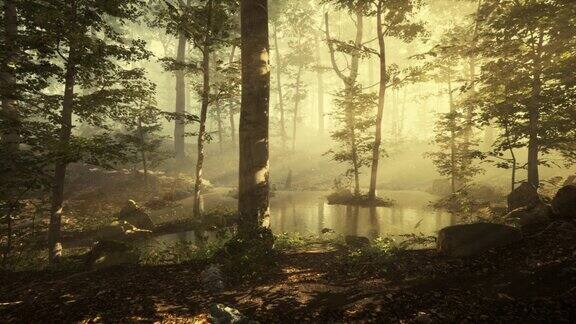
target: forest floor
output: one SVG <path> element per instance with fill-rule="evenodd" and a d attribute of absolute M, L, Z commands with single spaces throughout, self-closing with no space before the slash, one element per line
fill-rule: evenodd
<path fill-rule="evenodd" d="M 212 303 L 223 303 L 239 310 L 251 319 L 264 323 L 277 322 L 339 322 L 362 321 L 418 323 L 451 322 L 576 322 L 576 223 L 558 220 L 548 227 L 528 236 L 521 243 L 471 258 L 459 259 L 440 256 L 434 250 L 400 251 L 385 261 L 350 257 L 358 254 L 331 244 L 316 244 L 280 253 L 276 258 L 277 267 L 271 267 L 251 280 L 237 283 L 228 283 L 224 291 L 215 295 L 203 289 L 199 273 L 207 265 L 185 264 L 162 266 L 134 266 L 79 273 L 53 272 L 25 272 L 0 274 L 0 322 L 144 322 L 193 323 L 207 313 Z"/>

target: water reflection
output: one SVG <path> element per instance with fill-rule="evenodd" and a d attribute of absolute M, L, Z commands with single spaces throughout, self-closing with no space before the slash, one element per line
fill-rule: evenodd
<path fill-rule="evenodd" d="M 429 202 L 437 198 L 424 192 L 414 191 L 391 191 L 379 193 L 383 196 L 388 197 L 396 201 L 396 205 L 388 208 L 382 207 L 369 207 L 327 205 L 325 197 L 328 193 L 323 191 L 311 192 L 291 192 L 285 191 L 275 193 L 271 200 L 269 225 L 274 232 L 281 233 L 319 234 L 326 228 L 333 230 L 338 234 L 349 235 L 359 235 L 371 238 L 382 236 L 421 233 L 428 235 L 434 235 L 440 229 L 456 222 L 457 218 L 447 213 L 429 208 Z M 226 195 L 227 189 L 216 189 L 214 192 L 203 196 L 202 202 L 206 210 L 223 207 L 228 208 L 236 208 L 237 200 Z M 160 211 L 155 215 L 156 221 L 168 221 L 175 218 L 182 218 L 191 217 L 193 202 L 192 198 L 181 201 L 180 205 L 168 211 Z"/>
<path fill-rule="evenodd" d="M 347 235 L 358 235 L 373 238 L 380 236 L 385 236 L 415 233 L 423 233 L 427 235 L 434 235 L 439 229 L 453 224 L 456 220 L 449 214 L 428 208 L 427 204 L 433 197 L 429 196 L 425 199 L 413 200 L 407 206 L 399 202 L 393 207 L 388 208 L 382 207 L 372 207 L 344 206 L 328 205 L 325 201 L 325 192 L 309 192 L 303 193 L 285 192 L 276 195 L 275 199 L 272 199 L 270 226 L 275 233 L 283 233 L 318 234 L 325 228 L 329 228 L 340 234 Z M 396 192 L 395 196 L 404 196 L 403 199 L 410 200 L 411 192 Z M 422 193 L 416 193 L 422 198 Z"/>

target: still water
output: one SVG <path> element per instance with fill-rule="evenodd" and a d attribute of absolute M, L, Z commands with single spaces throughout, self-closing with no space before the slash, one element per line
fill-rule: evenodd
<path fill-rule="evenodd" d="M 330 193 L 323 191 L 308 191 L 304 192 L 286 191 L 275 192 L 270 203 L 270 217 L 268 224 L 274 233 L 298 233 L 302 235 L 311 235 L 320 234 L 323 229 L 332 229 L 336 234 L 365 236 L 372 239 L 376 237 L 393 236 L 415 233 L 416 234 L 435 235 L 439 230 L 456 222 L 454 217 L 446 212 L 439 211 L 429 207 L 430 202 L 438 198 L 425 192 L 415 191 L 387 191 L 379 192 L 380 196 L 390 198 L 395 201 L 395 205 L 391 207 L 379 207 L 373 208 L 336 205 L 328 205 L 325 197 Z M 228 189 L 220 188 L 203 196 L 202 206 L 205 211 L 216 208 L 235 208 L 237 200 L 227 195 Z M 181 218 L 190 217 L 193 205 L 193 199 L 189 198 L 181 201 L 178 206 L 168 209 L 157 211 L 152 215 L 158 223 Z M 173 242 L 197 242 L 199 234 L 209 241 L 216 238 L 216 233 L 207 232 L 202 234 L 191 232 L 168 234 L 153 238 L 154 244 L 167 244 Z"/>
<path fill-rule="evenodd" d="M 426 193 L 413 191 L 390 191 L 379 194 L 392 199 L 397 203 L 391 207 L 378 207 L 374 208 L 336 205 L 328 205 L 325 199 L 327 192 L 281 192 L 271 200 L 271 209 L 270 226 L 275 233 L 320 234 L 323 228 L 333 229 L 337 234 L 365 236 L 371 238 L 416 233 L 422 233 L 428 235 L 433 235 L 442 228 L 451 225 L 454 220 L 450 214 L 438 211 L 428 207 L 429 203 L 437 198 Z"/>

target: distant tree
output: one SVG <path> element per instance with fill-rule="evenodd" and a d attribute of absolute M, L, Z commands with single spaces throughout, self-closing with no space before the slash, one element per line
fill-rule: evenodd
<path fill-rule="evenodd" d="M 55 166 L 52 188 L 52 202 L 49 233 L 49 259 L 51 263 L 57 262 L 61 256 L 60 232 L 64 198 L 64 186 L 67 166 L 70 162 L 82 160 L 100 162 L 111 159 L 117 152 L 117 147 L 109 148 L 115 145 L 106 129 L 106 121 L 128 107 L 138 96 L 133 90 L 133 84 L 143 81 L 144 73 L 141 69 L 127 69 L 125 63 L 149 58 L 150 53 L 144 49 L 145 43 L 125 37 L 114 25 L 137 20 L 142 14 L 146 2 L 136 0 L 113 2 L 97 0 L 89 1 L 63 0 L 47 2 L 35 2 L 26 7 L 25 28 L 32 32 L 38 41 L 31 50 L 35 52 L 39 59 L 53 62 L 54 72 L 53 77 L 64 90 L 63 94 L 45 94 L 37 104 L 41 109 L 35 119 L 43 117 L 55 123 L 58 127 L 56 138 L 45 138 L 45 146 L 50 148 Z M 91 138 L 80 138 L 73 135 L 73 114 L 82 121 L 105 130 Z M 81 97 L 77 91 L 78 87 L 95 90 Z"/>
<path fill-rule="evenodd" d="M 227 114 L 229 121 L 230 135 L 233 146 L 237 145 L 236 144 L 235 123 L 234 116 L 238 111 L 238 107 L 240 103 L 240 72 L 238 62 L 234 61 L 234 57 L 236 46 L 232 44 L 230 57 L 227 63 L 220 60 L 215 60 L 212 69 L 212 89 L 211 100 L 214 104 L 214 109 L 211 109 L 212 117 L 216 119 L 218 128 L 217 132 L 220 149 L 222 152 L 225 132 L 224 119 Z M 225 49 L 230 51 L 230 48 Z"/>
<path fill-rule="evenodd" d="M 419 11 L 424 2 L 417 0 L 404 0 L 398 1 L 378 0 L 372 1 L 375 8 L 377 36 L 379 47 L 378 51 L 374 51 L 378 56 L 380 64 L 380 76 L 378 106 L 375 125 L 375 133 L 371 166 L 371 175 L 370 186 L 368 196 L 371 201 L 376 201 L 376 190 L 379 162 L 381 151 L 382 123 L 385 99 L 386 97 L 386 89 L 394 83 L 397 88 L 399 80 L 394 80 L 388 66 L 387 60 L 386 37 L 393 37 L 398 38 L 406 42 L 410 42 L 425 32 L 423 23 L 416 20 L 415 16 Z M 410 75 L 410 77 L 415 77 L 415 75 Z"/>
<path fill-rule="evenodd" d="M 191 29 L 187 34 L 193 45 L 202 54 L 202 62 L 197 65 L 201 66 L 200 71 L 202 76 L 201 87 L 199 85 L 198 90 L 201 100 L 200 116 L 197 146 L 196 177 L 194 193 L 195 197 L 194 215 L 198 216 L 200 213 L 200 201 L 202 181 L 202 176 L 205 152 L 204 151 L 205 142 L 209 135 L 206 133 L 206 122 L 209 106 L 212 102 L 211 89 L 211 67 L 210 69 L 211 56 L 215 53 L 217 49 L 231 42 L 231 34 L 234 27 L 233 12 L 237 10 L 235 1 L 221 1 L 207 0 L 191 6 L 189 14 L 192 15 L 191 21 L 193 22 Z"/>
<path fill-rule="evenodd" d="M 360 169 L 364 165 L 363 160 L 359 153 L 361 149 L 362 151 L 360 138 L 364 136 L 357 132 L 364 130 L 364 125 L 356 125 L 356 118 L 355 111 L 356 107 L 352 106 L 356 102 L 366 102 L 366 97 L 362 98 L 353 98 L 352 96 L 362 94 L 361 86 L 357 84 L 357 79 L 359 71 L 359 65 L 361 57 L 368 55 L 368 51 L 363 45 L 364 16 L 366 15 L 367 5 L 360 2 L 334 1 L 334 5 L 338 8 L 346 10 L 355 17 L 356 33 L 354 40 L 349 42 L 337 40 L 332 38 L 330 31 L 329 15 L 326 13 L 324 18 L 326 39 L 330 53 L 332 67 L 337 76 L 344 83 L 344 88 L 340 95 L 344 95 L 344 99 L 339 99 L 338 103 L 341 107 L 340 111 L 345 118 L 341 123 L 341 129 L 334 132 L 332 136 L 341 141 L 344 141 L 346 153 L 331 151 L 337 161 L 350 161 L 352 167 L 352 171 L 346 172 L 353 177 L 354 185 L 354 195 L 360 195 Z M 349 57 L 349 64 L 347 68 L 342 68 L 338 65 L 337 54 L 341 54 L 346 57 Z M 347 137 L 340 137 L 341 133 L 347 133 Z M 344 72 L 348 70 L 348 75 Z"/>
<path fill-rule="evenodd" d="M 370 132 L 375 125 L 374 120 L 374 106 L 376 105 L 377 97 L 374 93 L 363 93 L 360 85 L 342 90 L 336 95 L 335 102 L 335 107 L 331 116 L 339 128 L 331 133 L 331 137 L 339 145 L 339 149 L 333 149 L 327 152 L 335 161 L 348 164 L 345 176 L 354 181 L 355 196 L 360 194 L 358 178 L 362 168 L 370 166 L 372 161 L 371 156 L 372 148 L 374 139 Z M 350 139 L 354 139 L 353 144 Z"/>
<path fill-rule="evenodd" d="M 285 32 L 288 44 L 290 49 L 284 57 L 284 61 L 283 72 L 287 75 L 290 82 L 287 86 L 290 90 L 289 97 L 293 103 L 292 112 L 292 151 L 294 154 L 296 147 L 297 127 L 300 116 L 301 102 L 307 96 L 306 85 L 304 81 L 304 73 L 309 70 L 314 62 L 314 55 L 312 51 L 314 44 L 314 36 L 315 30 L 310 27 L 314 25 L 314 20 L 315 10 L 308 1 L 293 1 L 284 14 L 285 20 Z"/>
<path fill-rule="evenodd" d="M 154 16 L 149 22 L 149 26 L 163 29 L 165 33 L 177 38 L 176 54 L 175 58 L 167 57 L 164 59 L 174 59 L 176 64 L 170 65 L 166 67 L 176 75 L 175 100 L 175 108 L 174 112 L 182 117 L 174 119 L 174 150 L 177 163 L 180 168 L 186 156 L 185 148 L 186 124 L 183 117 L 186 113 L 186 56 L 187 44 L 189 40 L 188 34 L 193 23 L 190 19 L 192 18 L 190 13 L 192 0 L 175 0 L 171 1 L 153 0 L 152 5 Z M 166 47 L 165 42 L 162 42 L 166 53 Z"/>
<path fill-rule="evenodd" d="M 143 172 L 145 185 L 149 190 L 149 169 L 159 165 L 159 163 L 171 156 L 168 152 L 163 152 L 161 149 L 164 137 L 159 134 L 162 128 L 161 121 L 167 115 L 156 107 L 155 97 L 155 85 L 150 84 L 142 86 L 139 92 L 140 96 L 139 101 L 134 103 L 131 109 L 125 111 L 118 119 L 121 123 L 124 131 L 118 132 L 119 142 L 125 145 L 126 155 L 126 161 L 135 164 L 141 165 Z"/>
<path fill-rule="evenodd" d="M 450 177 L 450 183 L 452 195 L 469 183 L 475 175 L 483 171 L 474 161 L 483 157 L 477 148 L 478 142 L 471 137 L 471 128 L 473 124 L 470 107 L 475 97 L 468 97 L 461 95 L 468 92 L 465 74 L 461 68 L 468 58 L 462 53 L 467 51 L 468 44 L 463 35 L 463 29 L 455 27 L 444 34 L 437 46 L 429 53 L 431 57 L 429 76 L 439 84 L 445 87 L 445 92 L 448 96 L 449 112 L 440 114 L 436 124 L 434 141 L 438 146 L 438 151 L 427 154 L 433 159 L 439 174 Z"/>
<path fill-rule="evenodd" d="M 275 85 L 278 98 L 277 106 L 279 111 L 279 130 L 282 148 L 285 150 L 287 145 L 288 139 L 286 128 L 286 112 L 284 103 L 285 99 L 282 74 L 285 69 L 284 65 L 283 56 L 280 49 L 279 36 L 279 29 L 283 29 L 285 26 L 285 13 L 290 3 L 289 1 L 277 0 L 269 0 L 269 22 L 272 27 L 272 33 L 274 54 L 272 62 L 272 68 L 274 68 L 276 85 Z"/>

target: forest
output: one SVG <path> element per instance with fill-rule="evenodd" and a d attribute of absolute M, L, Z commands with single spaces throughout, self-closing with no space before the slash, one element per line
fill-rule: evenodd
<path fill-rule="evenodd" d="M 576 0 L 0 0 L 0 323 L 533 323 L 573 323 L 576 315 Z"/>

